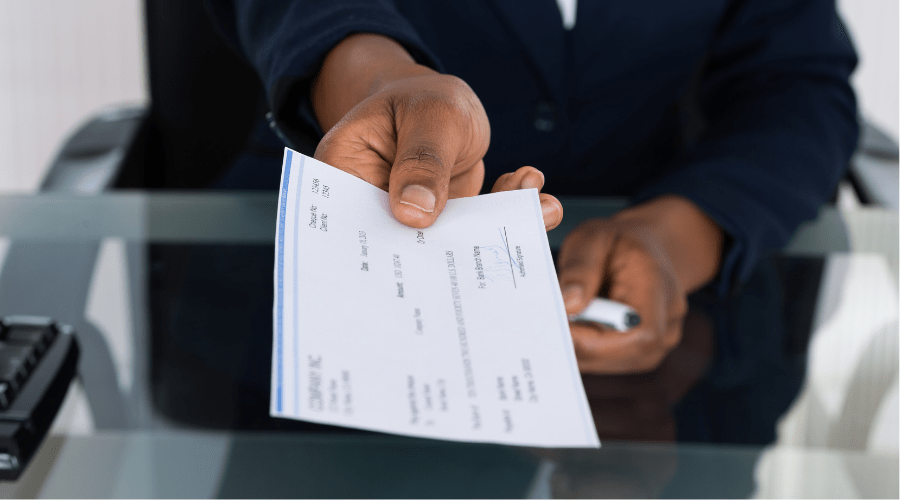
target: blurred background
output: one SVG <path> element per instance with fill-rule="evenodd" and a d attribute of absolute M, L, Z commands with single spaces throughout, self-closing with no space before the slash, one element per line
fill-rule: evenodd
<path fill-rule="evenodd" d="M 147 101 L 143 0 L 0 0 L 0 194 L 36 192 L 59 148 L 67 136 L 92 115 L 106 107 Z M 792 477 L 786 466 L 792 464 L 791 446 L 831 448 L 897 456 L 898 437 L 897 326 L 897 246 L 888 251 L 890 271 L 876 260 L 856 260 L 854 266 L 873 265 L 871 272 L 884 280 L 875 283 L 861 271 L 848 276 L 844 286 L 869 297 L 850 304 L 838 297 L 821 296 L 805 387 L 779 426 L 778 445 L 757 466 L 760 496 L 792 496 Z M 853 79 L 863 118 L 898 143 L 900 107 L 898 79 L 900 4 L 897 0 L 840 0 L 836 3 L 861 59 Z M 107 238 L 101 245 L 87 303 L 86 317 L 107 337 L 123 389 L 132 383 L 127 374 L 135 356 L 131 336 L 125 246 L 121 239 Z M 95 428 L 83 393 L 77 384 L 70 393 L 53 432 L 68 434 L 90 434 Z M 876 337 L 885 339 L 880 345 L 890 354 L 869 371 L 858 369 L 873 358 L 867 348 Z M 843 189 L 837 205 L 850 209 L 859 205 L 849 189 Z M 882 380 L 888 389 L 866 392 L 877 377 L 884 377 L 884 369 L 895 372 Z M 865 427 L 866 443 L 846 439 L 856 427 Z M 9 242 L 0 237 L 0 270 Z M 892 198 L 896 212 L 897 188 L 894 184 Z"/>

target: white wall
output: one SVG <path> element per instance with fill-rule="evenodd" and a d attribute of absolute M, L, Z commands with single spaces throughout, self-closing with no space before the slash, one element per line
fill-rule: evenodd
<path fill-rule="evenodd" d="M 0 0 L 0 191 L 31 191 L 37 187 L 62 140 L 82 121 L 99 108 L 115 103 L 143 101 L 147 95 L 143 63 L 142 3 L 138 0 Z"/>
<path fill-rule="evenodd" d="M 138 0 L 0 0 L 0 191 L 30 191 L 36 188 L 62 140 L 84 119 L 99 108 L 115 103 L 143 101 L 147 94 L 143 63 L 142 2 Z M 898 0 L 839 0 L 838 4 L 863 60 L 853 81 L 859 93 L 862 111 L 867 117 L 898 137 Z"/>
<path fill-rule="evenodd" d="M 898 51 L 898 25 L 900 25 L 900 2 L 896 0 L 838 0 L 838 7 L 860 56 L 860 63 L 853 77 L 853 83 L 856 89 L 862 112 L 864 116 L 897 139 L 898 135 L 898 119 L 900 108 L 898 80 L 900 55 Z"/>

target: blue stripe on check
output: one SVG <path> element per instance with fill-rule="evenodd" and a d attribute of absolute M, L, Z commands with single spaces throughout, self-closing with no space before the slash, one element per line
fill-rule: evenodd
<path fill-rule="evenodd" d="M 283 309 L 284 257 L 284 249 L 286 209 L 292 157 L 292 150 L 286 150 L 282 187 L 279 206 L 278 223 L 277 252 L 276 263 L 277 269 L 276 326 L 276 370 L 277 374 L 276 409 L 278 413 L 282 413 L 283 397 L 283 326 L 284 320 Z"/>

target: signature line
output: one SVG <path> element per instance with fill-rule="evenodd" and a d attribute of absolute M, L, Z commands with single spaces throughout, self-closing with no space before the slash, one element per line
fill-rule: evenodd
<path fill-rule="evenodd" d="M 504 233 L 504 241 L 508 254 L 510 265 L 511 273 L 513 280 L 514 284 L 514 288 L 517 288 L 513 266 L 509 247 L 508 238 L 506 234 L 506 230 L 505 225 L 503 229 Z"/>

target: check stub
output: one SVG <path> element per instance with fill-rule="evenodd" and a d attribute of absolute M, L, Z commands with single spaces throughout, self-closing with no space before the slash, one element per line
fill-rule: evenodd
<path fill-rule="evenodd" d="M 387 193 L 349 174 L 288 149 L 284 158 L 277 221 L 271 416 L 428 438 L 547 447 L 599 447 L 599 442 L 579 374 L 564 307 L 543 224 L 537 190 L 531 189 L 450 200 L 434 226 L 421 230 L 402 225 L 391 215 Z"/>

